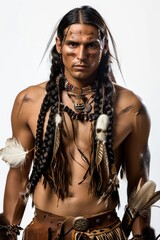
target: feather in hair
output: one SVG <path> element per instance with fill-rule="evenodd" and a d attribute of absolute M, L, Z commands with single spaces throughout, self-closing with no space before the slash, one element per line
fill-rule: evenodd
<path fill-rule="evenodd" d="M 58 114 L 56 114 L 55 119 L 56 126 L 57 126 L 61 123 L 62 119 L 60 115 Z"/>
<path fill-rule="evenodd" d="M 103 158 L 103 150 L 104 144 L 100 141 L 98 141 L 97 146 L 96 155 L 96 159 L 95 161 L 96 163 L 97 168 L 101 162 Z"/>
<path fill-rule="evenodd" d="M 105 202 L 105 206 L 107 207 L 108 203 L 108 199 L 113 191 L 113 186 L 111 182 L 110 181 L 110 185 L 109 183 L 108 186 L 107 191 L 102 194 L 102 197 L 101 195 L 97 202 L 97 205 L 103 202 Z"/>
<path fill-rule="evenodd" d="M 110 178 L 110 181 L 108 183 L 107 191 L 103 193 L 101 197 L 99 198 L 97 204 L 100 204 L 102 201 L 105 202 L 105 206 L 107 207 L 108 203 L 108 199 L 115 190 L 117 193 L 117 197 L 118 205 L 120 205 L 120 202 L 118 192 L 117 190 L 119 185 L 119 181 L 116 174 L 115 174 L 111 180 Z"/>
<path fill-rule="evenodd" d="M 29 152 L 23 148 L 20 142 L 17 141 L 16 138 L 12 137 L 14 138 L 9 138 L 6 140 L 5 147 L 1 149 L 0 150 L 0 156 L 2 160 L 10 165 L 10 167 L 15 168 L 19 167 L 23 165 L 26 159 L 26 154 Z"/>
<path fill-rule="evenodd" d="M 59 124 L 61 123 L 62 119 L 60 115 L 58 114 L 56 114 L 55 119 L 56 128 L 55 129 L 55 136 L 54 141 L 53 154 L 53 158 L 55 156 L 59 147 L 60 141 L 60 135 Z"/>
<path fill-rule="evenodd" d="M 108 198 L 112 191 L 113 187 L 112 182 L 110 178 L 109 167 L 109 163 L 107 151 L 105 144 L 106 143 L 107 129 L 109 122 L 109 118 L 106 114 L 102 114 L 98 117 L 96 125 L 96 137 L 97 141 L 96 154 L 95 162 L 97 167 L 98 168 L 103 159 L 102 171 L 105 172 L 105 178 L 106 190 L 99 199 L 97 204 L 102 203 L 100 202 L 105 201 L 106 206 L 108 203 Z"/>
<path fill-rule="evenodd" d="M 104 144 L 103 157 L 104 155 L 104 166 L 106 174 L 106 180 L 108 183 L 109 179 L 109 174 L 110 176 L 109 167 L 109 161 L 106 147 Z"/>

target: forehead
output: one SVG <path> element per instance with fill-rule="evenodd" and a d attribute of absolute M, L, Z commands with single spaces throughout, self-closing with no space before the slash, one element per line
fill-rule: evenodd
<path fill-rule="evenodd" d="M 71 25 L 67 28 L 66 28 L 64 32 L 65 36 L 65 39 L 69 39 L 76 40 L 76 39 L 84 37 L 89 40 L 96 39 L 100 39 L 100 35 L 99 31 L 95 26 L 86 24 L 73 24 Z"/>

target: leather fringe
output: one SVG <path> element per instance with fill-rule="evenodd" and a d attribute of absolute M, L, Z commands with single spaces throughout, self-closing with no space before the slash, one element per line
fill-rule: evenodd
<path fill-rule="evenodd" d="M 77 232 L 72 236 L 72 240 L 94 240 L 92 239 L 99 240 L 107 240 L 105 239 L 112 240 L 127 240 L 127 239 L 124 234 L 120 226 L 116 227 L 116 228 L 109 231 L 108 232 L 108 227 L 106 230 L 105 228 L 97 230 L 93 230 L 92 232 L 84 232 L 86 233 L 81 232 Z"/>

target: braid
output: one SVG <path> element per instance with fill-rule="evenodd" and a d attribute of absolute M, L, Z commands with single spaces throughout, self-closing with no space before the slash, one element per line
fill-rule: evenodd
<path fill-rule="evenodd" d="M 98 85 L 96 92 L 94 108 L 95 120 L 95 125 L 99 116 L 104 113 L 105 114 L 109 117 L 109 124 L 107 128 L 107 133 L 106 146 L 109 162 L 110 167 L 113 162 L 114 164 L 114 158 L 112 142 L 113 142 L 113 117 L 114 115 L 112 105 L 113 89 L 113 85 L 111 80 L 109 76 L 109 58 L 110 58 L 109 54 L 107 54 L 103 56 L 103 57 L 100 64 L 99 69 L 97 73 Z M 97 139 L 95 135 L 94 139 L 94 159 L 91 164 L 91 176 L 90 189 L 92 193 L 95 196 L 100 196 L 105 192 L 107 187 L 108 187 L 107 182 L 103 183 L 103 176 L 105 179 L 105 174 L 104 170 L 103 161 L 102 160 L 101 168 L 97 168 L 94 160 L 96 159 Z M 96 133 L 94 130 L 94 136 Z"/>
<path fill-rule="evenodd" d="M 60 110 L 60 98 L 63 85 L 60 84 L 64 82 L 64 66 L 60 55 L 56 49 L 56 45 L 54 45 L 51 51 L 51 69 L 49 81 L 46 85 L 46 95 L 44 98 L 40 111 L 37 123 L 37 127 L 35 145 L 35 156 L 33 168 L 29 182 L 29 189 L 32 194 L 39 180 L 43 174 L 45 181 L 49 183 L 51 187 L 58 195 L 62 200 L 68 193 L 68 187 L 70 183 L 71 170 L 64 152 L 62 143 L 59 145 L 55 155 L 53 157 L 53 152 L 55 137 L 57 130 L 55 120 L 55 116 Z M 113 85 L 115 81 L 110 65 L 111 63 L 111 59 L 114 59 L 110 52 L 109 48 L 104 47 L 104 51 L 108 51 L 102 57 L 97 73 L 98 86 L 96 90 L 94 109 L 94 117 L 95 123 L 101 113 L 107 114 L 109 118 L 109 124 L 107 130 L 106 148 L 107 150 L 110 167 L 113 162 L 114 164 L 113 143 L 113 124 L 114 116 L 112 99 L 114 90 Z M 52 41 L 54 35 L 57 31 L 57 36 L 62 44 L 66 36 L 65 29 L 66 29 L 73 24 L 77 23 L 90 24 L 100 30 L 100 39 L 104 42 L 104 46 L 109 46 L 108 41 L 110 38 L 113 48 L 114 55 L 120 69 L 120 67 L 115 46 L 114 40 L 104 20 L 96 10 L 88 6 L 83 6 L 80 8 L 76 8 L 70 11 L 63 17 L 53 33 L 50 39 L 46 49 L 47 50 Z M 95 166 L 91 166 L 90 171 L 92 180 L 90 185 L 93 190 L 93 192 L 100 196 L 104 191 L 107 185 L 102 183 L 103 180 L 102 175 L 104 171 L 102 170 L 100 174 L 99 173 Z M 49 111 L 49 116 L 45 134 L 44 133 L 44 126 L 46 115 Z M 94 138 L 93 149 L 93 155 L 95 155 L 95 150 L 97 146 L 96 138 Z M 99 180 L 100 180 L 103 186 L 97 189 Z M 95 131 L 94 129 L 93 135 L 95 135 Z M 93 164 L 93 160 L 91 164 Z"/>
<path fill-rule="evenodd" d="M 31 191 L 32 192 L 43 173 L 49 163 L 49 154 L 51 150 L 51 147 L 53 144 L 54 139 L 53 138 L 54 134 L 55 126 L 53 119 L 54 119 L 55 113 L 57 110 L 57 106 L 51 108 L 47 126 L 43 142 L 42 144 L 37 143 L 39 144 L 36 146 L 36 150 L 35 159 L 33 171 L 30 179 Z M 54 93 L 55 91 L 55 100 L 56 98 L 57 92 L 55 88 Z M 55 101 L 55 105 L 56 104 L 57 101 Z M 41 146 L 41 148 L 38 147 Z"/>
<path fill-rule="evenodd" d="M 113 126 L 114 114 L 112 104 L 113 106 L 112 99 L 113 87 L 111 83 L 110 82 L 106 85 L 109 85 L 105 88 L 107 92 L 107 94 L 106 93 L 105 91 L 105 95 L 107 96 L 104 102 L 104 112 L 109 118 L 109 124 L 107 130 L 107 138 L 106 145 L 109 161 L 110 164 L 114 163 L 113 145 Z"/>
<path fill-rule="evenodd" d="M 109 161 L 109 165 L 111 172 L 112 165 L 115 162 L 113 148 L 113 123 L 114 119 L 113 102 L 114 88 L 113 84 L 114 76 L 110 65 L 110 61 L 105 61 L 109 64 L 106 65 L 108 66 L 104 65 L 104 71 L 101 71 L 101 73 L 104 73 L 103 81 L 104 85 L 104 96 L 103 113 L 107 115 L 109 118 L 109 122 L 107 130 L 107 132 L 106 147 Z M 120 199 L 119 201 L 118 186 L 118 182 L 116 179 L 111 196 L 113 201 L 118 203 L 119 205 Z M 109 53 L 108 56 L 106 56 L 108 59 L 109 60 Z"/>
<path fill-rule="evenodd" d="M 102 112 L 105 114 L 109 117 L 109 124 L 107 130 L 107 135 L 106 146 L 108 154 L 109 161 L 110 165 L 112 163 L 114 163 L 113 144 L 113 122 L 114 118 L 113 105 L 112 98 L 113 100 L 113 90 L 114 92 L 113 84 L 113 80 L 114 76 L 112 74 L 110 66 L 111 61 L 110 60 L 111 57 L 109 53 L 107 53 L 107 54 L 103 56 L 101 62 L 98 73 L 98 78 L 102 79 L 101 80 L 101 87 L 99 87 L 99 98 L 101 98 L 103 102 L 103 110 L 99 109 L 99 116 Z M 102 84 L 104 88 L 104 95 L 102 92 Z M 102 102 L 100 105 L 100 99 L 99 102 L 100 106 L 102 106 Z M 99 106 L 95 107 L 98 108 L 98 107 Z"/>
<path fill-rule="evenodd" d="M 56 80 L 55 80 L 60 73 L 60 64 L 59 64 L 61 60 L 59 55 L 58 55 L 54 46 L 51 53 L 52 53 L 52 60 L 50 78 L 46 86 L 46 90 L 47 92 L 45 97 L 44 98 L 40 111 L 37 123 L 36 142 L 35 140 L 36 148 L 34 163 L 33 168 L 30 179 L 29 184 L 31 194 L 34 190 L 39 180 L 49 164 L 50 160 L 51 151 L 51 147 L 53 146 L 54 141 L 55 123 L 54 121 L 55 115 L 58 111 L 58 92 Z M 50 108 L 50 112 L 47 126 L 44 138 L 43 140 L 44 126 L 44 125 L 46 114 L 47 113 Z"/>
<path fill-rule="evenodd" d="M 44 123 L 46 114 L 47 111 L 49 106 L 48 105 L 48 95 L 45 96 L 42 106 L 41 107 L 41 108 L 37 123 L 36 139 L 35 142 L 36 150 L 35 159 L 40 159 L 41 155 L 42 140 L 43 138 Z M 30 179 L 30 183 L 33 187 L 34 188 L 36 184 L 35 180 L 37 175 L 37 172 L 39 172 L 38 168 L 39 164 L 38 160 L 34 162 L 33 168 Z"/>

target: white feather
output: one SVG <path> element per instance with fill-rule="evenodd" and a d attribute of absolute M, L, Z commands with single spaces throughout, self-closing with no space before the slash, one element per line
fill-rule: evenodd
<path fill-rule="evenodd" d="M 137 187 L 137 190 L 134 190 L 130 196 L 124 215 L 123 214 L 122 225 L 123 229 L 127 237 L 130 235 L 131 229 L 134 222 L 138 215 L 140 215 L 144 217 L 147 217 L 149 212 L 148 208 L 152 206 L 154 203 L 160 199 L 160 191 L 155 192 L 156 188 L 156 184 L 154 181 L 150 180 L 149 180 L 146 182 L 141 186 L 142 180 L 141 178 Z"/>
<path fill-rule="evenodd" d="M 136 211 L 138 213 L 140 213 L 151 199 L 152 199 L 155 193 L 156 185 L 154 181 L 150 180 L 148 180 L 140 189 L 138 185 L 139 190 L 137 191 L 132 194 L 129 200 L 129 204 L 128 204 L 131 211 L 133 210 L 133 212 Z"/>
<path fill-rule="evenodd" d="M 6 140 L 5 147 L 1 149 L 0 150 L 0 158 L 5 162 L 11 166 L 9 167 L 16 168 L 22 166 L 24 164 L 26 157 L 26 153 L 27 155 L 28 151 L 25 151 L 21 144 L 13 137 L 14 138 L 9 138 Z"/>
<path fill-rule="evenodd" d="M 57 126 L 61 123 L 62 119 L 62 117 L 58 114 L 56 114 L 55 119 L 56 126 Z"/>

